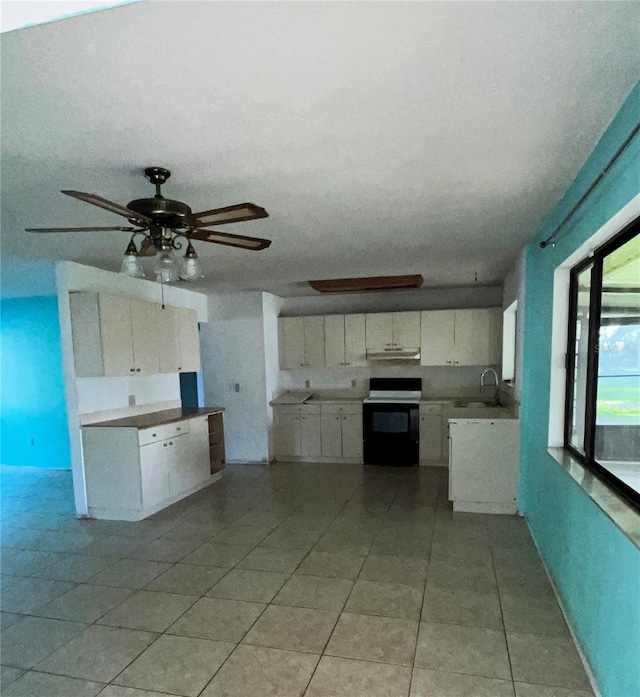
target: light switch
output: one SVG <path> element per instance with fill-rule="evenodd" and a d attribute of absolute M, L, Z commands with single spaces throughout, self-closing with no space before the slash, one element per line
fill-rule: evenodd
<path fill-rule="evenodd" d="M 133 406 L 136 405 L 136 398 L 134 394 L 130 394 L 128 397 L 128 404 L 129 406 Z"/>
<path fill-rule="evenodd" d="M 237 393 L 241 392 L 240 391 L 240 383 L 235 383 L 234 386 L 234 391 Z"/>
<path fill-rule="evenodd" d="M 351 381 L 351 387 L 354 388 L 356 387 L 356 381 L 357 380 L 353 379 Z"/>
<path fill-rule="evenodd" d="M 310 380 L 306 379 L 304 385 L 305 383 L 305 388 L 310 388 Z"/>

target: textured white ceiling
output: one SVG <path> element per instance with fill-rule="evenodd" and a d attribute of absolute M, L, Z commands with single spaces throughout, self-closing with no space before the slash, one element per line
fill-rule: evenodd
<path fill-rule="evenodd" d="M 144 2 L 9 33 L 2 36 L 2 253 L 38 258 L 68 259 L 116 270 L 127 242 L 126 232 L 34 236 L 21 230 L 30 226 L 121 225 L 122 218 L 60 195 L 63 187 L 97 193 L 121 203 L 153 193 L 140 171 L 148 165 L 163 165 L 174 172 L 163 193 L 188 203 L 196 210 L 252 200 L 270 211 L 269 219 L 219 227 L 231 232 L 272 238 L 272 248 L 256 253 L 200 243 L 197 248 L 208 276 L 200 289 L 264 289 L 284 295 L 304 294 L 306 279 L 422 272 L 427 286 L 459 285 L 500 281 L 517 253 L 569 184 L 640 75 L 640 4 L 631 2 L 305 2 Z"/>

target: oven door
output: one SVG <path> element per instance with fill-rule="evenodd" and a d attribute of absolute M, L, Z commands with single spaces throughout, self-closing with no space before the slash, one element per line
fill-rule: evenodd
<path fill-rule="evenodd" d="M 419 455 L 419 438 L 418 433 L 419 425 L 418 404 L 380 403 L 365 403 L 363 407 L 364 457 L 364 464 L 395 466 L 411 466 L 418 465 Z"/>

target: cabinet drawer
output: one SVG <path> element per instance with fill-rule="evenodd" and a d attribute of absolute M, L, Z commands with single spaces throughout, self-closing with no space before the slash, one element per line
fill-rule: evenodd
<path fill-rule="evenodd" d="M 321 404 L 321 414 L 325 415 L 326 414 L 362 414 L 362 403 L 356 402 L 351 403 L 346 403 L 342 404 L 332 403 Z"/>
<path fill-rule="evenodd" d="M 138 435 L 138 441 L 141 446 L 150 444 L 159 441 L 189 433 L 189 420 L 159 425 L 155 427 L 139 430 Z"/>
<path fill-rule="evenodd" d="M 438 414 L 438 415 L 442 414 L 442 405 L 438 404 L 420 404 L 420 414 Z"/>
<path fill-rule="evenodd" d="M 290 415 L 313 415 L 322 413 L 320 404 L 301 404 L 299 405 L 280 405 L 275 408 L 275 414 Z"/>

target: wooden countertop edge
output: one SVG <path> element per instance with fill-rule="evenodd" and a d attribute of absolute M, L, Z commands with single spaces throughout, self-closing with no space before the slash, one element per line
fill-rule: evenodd
<path fill-rule="evenodd" d="M 96 427 L 101 428 L 105 427 L 109 428 L 134 428 L 138 430 L 146 429 L 199 417 L 212 415 L 225 412 L 225 408 L 221 407 L 204 407 L 195 409 L 174 409 L 155 412 L 93 423 L 82 426 L 82 428 L 92 428 Z"/>

